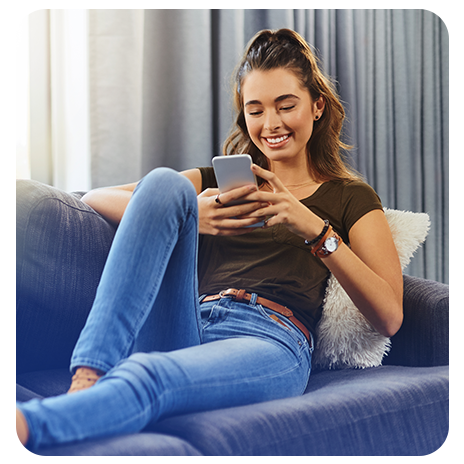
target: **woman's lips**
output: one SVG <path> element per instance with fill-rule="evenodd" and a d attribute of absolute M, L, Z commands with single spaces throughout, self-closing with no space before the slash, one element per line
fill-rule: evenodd
<path fill-rule="evenodd" d="M 268 147 L 273 148 L 280 148 L 287 144 L 292 134 L 284 134 L 286 135 L 271 137 L 263 137 L 263 139 Z"/>

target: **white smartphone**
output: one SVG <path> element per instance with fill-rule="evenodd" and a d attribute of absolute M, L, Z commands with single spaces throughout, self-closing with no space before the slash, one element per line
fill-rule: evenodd
<path fill-rule="evenodd" d="M 220 192 L 224 193 L 228 191 L 245 185 L 252 184 L 257 185 L 256 179 L 251 169 L 252 159 L 250 155 L 246 154 L 239 154 L 241 155 L 218 156 L 213 158 L 212 162 L 216 178 Z"/>
<path fill-rule="evenodd" d="M 257 186 L 257 181 L 255 176 L 251 170 L 252 159 L 250 155 L 246 154 L 238 154 L 240 155 L 217 156 L 212 159 L 213 166 L 218 186 L 221 193 L 243 186 L 253 184 Z M 247 202 L 243 200 L 237 200 L 227 203 L 227 206 L 230 206 Z M 264 225 L 264 221 L 263 221 L 248 227 L 261 227 Z"/>

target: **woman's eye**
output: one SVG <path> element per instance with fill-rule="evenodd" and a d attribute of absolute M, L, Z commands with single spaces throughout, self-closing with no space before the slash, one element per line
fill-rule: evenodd
<path fill-rule="evenodd" d="M 293 109 L 295 106 L 296 105 L 292 105 L 290 106 L 286 106 L 281 108 L 281 110 L 286 111 Z"/>
<path fill-rule="evenodd" d="M 263 112 L 261 111 L 250 111 L 248 114 L 251 116 L 256 116 L 261 114 Z"/>

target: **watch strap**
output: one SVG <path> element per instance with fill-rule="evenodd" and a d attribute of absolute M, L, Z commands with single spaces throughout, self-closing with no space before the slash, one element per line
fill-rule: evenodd
<path fill-rule="evenodd" d="M 329 225 L 327 230 L 320 240 L 317 243 L 311 250 L 311 253 L 316 256 L 317 251 L 322 247 L 325 242 L 325 241 L 330 235 L 333 231 L 333 229 L 331 225 Z"/>
<path fill-rule="evenodd" d="M 331 237 L 327 237 L 322 244 L 315 252 L 314 254 L 320 258 L 324 258 L 335 252 L 343 241 L 341 237 L 340 237 L 335 231 L 333 236 L 337 241 L 337 247 L 336 249 L 332 251 L 328 251 L 325 247 L 325 242 L 328 238 L 332 238 Z"/>

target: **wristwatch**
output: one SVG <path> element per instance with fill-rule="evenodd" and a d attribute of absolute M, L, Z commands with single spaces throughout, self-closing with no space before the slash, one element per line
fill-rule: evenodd
<path fill-rule="evenodd" d="M 322 245 L 315 253 L 319 258 L 323 258 L 328 256 L 337 250 L 339 246 L 343 241 L 340 236 L 336 233 L 333 233 L 335 234 L 331 236 L 326 239 Z"/>

